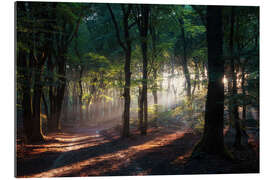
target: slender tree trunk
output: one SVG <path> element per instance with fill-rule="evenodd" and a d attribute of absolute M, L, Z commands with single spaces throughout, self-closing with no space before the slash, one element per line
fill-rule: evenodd
<path fill-rule="evenodd" d="M 141 133 L 142 135 L 146 135 L 147 134 L 148 118 L 148 108 L 147 95 L 147 91 L 148 71 L 148 66 L 147 47 L 147 38 L 148 30 L 149 22 L 148 24 L 149 17 L 149 13 L 150 9 L 149 5 L 141 5 L 141 12 L 142 17 L 138 23 L 140 33 L 141 41 L 141 46 L 143 61 L 143 75 L 142 90 L 142 94 L 143 110 L 143 125 Z"/>
<path fill-rule="evenodd" d="M 152 18 L 154 18 L 155 17 L 151 16 L 150 17 L 149 29 L 152 41 L 152 60 L 153 62 L 156 61 L 157 54 L 156 45 L 157 37 L 158 35 L 156 33 L 155 27 L 153 23 Z M 157 81 L 157 67 L 155 67 L 155 63 L 152 63 L 153 73 L 153 77 L 154 83 L 152 91 L 153 96 L 154 100 L 155 110 L 156 116 L 157 114 L 157 110 L 158 112 L 157 107 L 158 101 L 157 90 L 158 86 Z"/>
<path fill-rule="evenodd" d="M 43 69 L 42 65 L 37 65 L 34 73 L 35 75 L 35 80 L 33 100 L 32 105 L 33 103 L 33 111 L 32 128 L 32 132 L 31 141 L 34 142 L 38 142 L 44 140 L 42 130 L 42 122 L 40 116 L 41 104 L 42 86 L 40 80 L 41 82 L 41 77 L 42 69 Z"/>
<path fill-rule="evenodd" d="M 111 15 L 115 27 L 116 33 L 116 35 L 118 42 L 123 49 L 125 53 L 125 68 L 124 66 L 125 72 L 125 76 L 124 95 L 123 93 L 124 99 L 124 107 L 123 118 L 122 123 L 123 121 L 122 134 L 122 138 L 125 138 L 129 136 L 129 131 L 130 111 L 130 83 L 131 73 L 130 69 L 131 55 L 131 40 L 129 36 L 129 27 L 130 29 L 128 22 L 129 22 L 129 18 L 131 11 L 131 5 L 130 4 L 126 6 L 122 4 L 121 7 L 123 15 L 123 19 L 124 35 L 124 42 L 121 40 L 120 35 L 120 31 L 116 20 L 112 10 L 109 4 L 107 4 L 107 6 Z"/>
<path fill-rule="evenodd" d="M 82 98 L 83 94 L 82 81 L 81 81 L 83 69 L 81 69 L 80 72 L 80 79 L 78 83 L 79 83 L 80 92 L 79 97 L 79 112 L 80 122 L 81 124 L 84 120 L 83 119 L 83 114 L 82 107 L 83 103 Z"/>
<path fill-rule="evenodd" d="M 242 121 L 245 125 L 246 119 L 246 103 L 245 99 L 246 95 L 245 84 L 246 79 L 245 81 L 245 68 L 243 64 L 242 67 L 243 65 L 242 70 L 241 78 L 242 80 L 241 85 L 243 97 L 244 97 L 243 106 L 242 117 Z"/>
<path fill-rule="evenodd" d="M 53 132 L 57 130 L 57 124 L 55 114 L 56 116 L 56 106 L 55 97 L 53 91 L 53 87 L 51 87 L 53 86 L 49 87 L 49 91 L 50 107 L 50 113 L 48 121 L 48 130 L 49 132 Z"/>
<path fill-rule="evenodd" d="M 125 34 L 126 38 L 129 43 L 127 43 L 127 49 L 125 53 L 125 78 L 124 97 L 124 105 L 123 124 L 123 128 L 122 137 L 128 137 L 129 135 L 129 129 L 130 111 L 130 84 L 131 72 L 130 68 L 131 58 L 131 45 L 129 41 L 128 24 L 128 17 L 124 22 L 125 29 Z"/>
<path fill-rule="evenodd" d="M 49 87 L 49 100 L 50 104 L 49 109 L 50 109 L 48 119 L 47 118 L 48 125 L 47 123 L 48 128 L 48 132 L 52 132 L 56 131 L 57 127 L 55 117 L 56 108 L 55 101 L 55 89 L 51 84 Z M 54 71 L 55 66 L 53 64 L 52 60 L 52 56 L 53 55 L 49 54 L 47 63 L 49 72 L 53 73 Z M 51 76 L 48 77 L 48 81 L 50 84 L 54 83 L 53 81 L 53 77 Z"/>
<path fill-rule="evenodd" d="M 48 106 L 44 92 L 43 90 L 42 93 L 42 101 L 44 105 L 44 108 L 46 116 L 47 123 L 48 123 L 49 111 Z M 47 126 L 45 129 L 45 132 L 42 132 L 45 133 L 46 132 L 47 134 Z"/>
<path fill-rule="evenodd" d="M 191 98 L 191 88 L 190 73 L 189 73 L 187 61 L 188 61 L 187 56 L 187 49 L 186 51 L 187 47 L 186 47 L 187 45 L 186 38 L 185 34 L 184 23 L 182 19 L 179 19 L 179 23 L 180 23 L 182 39 L 183 43 L 182 42 L 183 46 L 183 54 L 182 63 L 181 63 L 183 68 L 183 72 L 186 80 L 187 86 L 187 95 L 190 100 Z"/>
<path fill-rule="evenodd" d="M 224 143 L 223 134 L 224 116 L 223 118 L 224 110 L 224 86 L 222 81 L 224 74 L 224 61 L 222 58 L 222 46 L 223 42 L 222 21 L 222 7 L 216 6 L 207 6 L 207 32 L 208 54 L 208 69 L 209 77 L 207 97 L 206 106 L 204 131 L 202 139 L 196 147 L 194 152 L 205 152 L 211 154 L 220 154 L 224 155 Z"/>
<path fill-rule="evenodd" d="M 143 104 L 142 93 L 142 89 L 143 88 L 139 87 L 139 91 L 138 102 L 138 114 L 139 124 L 139 128 L 140 132 L 142 132 L 143 124 Z"/>
<path fill-rule="evenodd" d="M 123 123 L 123 128 L 122 137 L 128 137 L 129 135 L 129 128 L 130 110 L 130 78 L 131 76 L 130 67 L 131 51 L 131 47 L 129 47 L 127 51 L 125 57 L 126 55 L 125 64 L 125 79 L 124 96 L 124 106 Z"/>
<path fill-rule="evenodd" d="M 90 117 L 90 110 L 89 112 L 90 105 L 90 100 L 87 100 L 86 105 L 86 114 L 85 121 L 87 122 L 92 118 L 88 118 Z"/>
<path fill-rule="evenodd" d="M 157 81 L 157 73 L 155 68 L 153 74 L 154 83 L 152 92 L 154 100 L 154 105 L 157 105 L 158 103 L 158 99 L 157 90 L 158 86 Z"/>
<path fill-rule="evenodd" d="M 25 52 L 21 50 L 19 50 L 18 57 L 18 70 L 22 76 L 20 77 L 24 77 L 22 79 L 22 97 L 23 97 L 22 101 L 23 115 L 22 113 L 23 119 L 23 123 L 24 135 L 26 139 L 26 142 L 30 141 L 32 129 L 32 125 L 31 123 L 32 119 L 31 104 L 31 95 L 30 91 L 31 87 L 31 70 L 32 72 L 31 62 L 27 67 L 27 52 Z"/>
<path fill-rule="evenodd" d="M 35 67 L 34 72 L 34 89 L 32 103 L 33 112 L 32 123 L 32 130 L 31 141 L 34 142 L 44 141 L 42 130 L 42 121 L 40 116 L 41 110 L 41 106 L 42 90 L 43 86 L 42 88 L 41 76 L 43 71 L 43 67 L 46 59 L 47 59 L 47 53 L 45 52 L 42 53 L 46 55 L 38 55 L 38 57 L 34 57 L 34 53 L 31 49 L 30 58 L 34 64 Z M 41 54 L 40 52 L 36 54 Z"/>
<path fill-rule="evenodd" d="M 77 95 L 76 84 L 74 81 L 73 88 L 73 114 L 72 118 L 73 116 L 73 121 L 76 122 L 77 116 Z"/>
<path fill-rule="evenodd" d="M 59 132 L 61 129 L 61 123 L 60 119 L 62 107 L 64 97 L 66 86 L 66 80 L 65 75 L 66 71 L 65 67 L 66 63 L 66 60 L 64 56 L 65 53 L 62 53 L 60 57 L 61 57 L 62 61 L 58 61 L 58 72 L 61 77 L 59 77 L 60 84 L 57 88 L 56 105 L 57 109 L 56 113 L 57 129 Z M 65 52 L 67 51 L 62 51 Z"/>
<path fill-rule="evenodd" d="M 241 126 L 239 116 L 238 107 L 236 99 L 233 97 L 236 96 L 238 94 L 237 91 L 237 78 L 235 70 L 235 59 L 233 58 L 234 54 L 233 50 L 234 46 L 234 25 L 235 20 L 234 7 L 232 7 L 231 12 L 231 23 L 230 42 L 230 53 L 232 57 L 231 58 L 230 64 L 231 68 L 232 84 L 232 94 L 231 94 L 233 99 L 232 100 L 232 116 L 234 123 L 236 131 L 234 146 L 239 147 L 241 146 L 241 136 L 242 138 Z"/>
<path fill-rule="evenodd" d="M 158 103 L 158 101 L 157 90 L 153 90 L 152 92 L 154 100 L 154 105 L 157 105 Z"/>
<path fill-rule="evenodd" d="M 68 121 L 70 116 L 68 115 L 69 111 L 69 84 L 68 86 L 69 82 L 67 82 L 67 84 L 64 97 L 63 103 L 64 107 L 61 109 L 63 109 L 62 112 L 63 116 L 62 117 L 63 121 L 67 121 L 66 122 Z"/>
<path fill-rule="evenodd" d="M 198 65 L 195 61 L 195 78 L 193 86 L 192 95 L 193 96 L 194 95 L 197 83 L 198 80 L 199 82 L 199 70 Z M 198 91 L 199 89 L 199 84 L 201 83 L 198 83 Z"/>
<path fill-rule="evenodd" d="M 229 99 L 228 107 L 229 119 L 229 131 L 233 131 L 234 126 L 235 128 L 235 123 L 233 113 L 233 104 L 231 99 Z M 232 86 L 233 88 L 232 77 L 231 72 L 229 72 L 228 79 L 228 92 L 231 96 L 232 94 L 232 88 L 233 90 Z"/>
<path fill-rule="evenodd" d="M 186 80 L 187 90 L 186 88 L 187 96 L 190 100 L 191 98 L 191 85 L 190 74 L 188 68 L 186 60 L 187 61 L 186 59 L 185 61 L 186 57 L 184 57 L 183 63 L 182 67 L 183 65 L 183 72 Z"/>

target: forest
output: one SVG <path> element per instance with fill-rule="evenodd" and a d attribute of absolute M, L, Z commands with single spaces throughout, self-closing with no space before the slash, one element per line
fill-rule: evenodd
<path fill-rule="evenodd" d="M 224 6 L 180 5 L 88 3 L 43 2 L 15 2 L 15 9 L 15 90 L 15 123 L 16 127 L 15 142 L 15 177 L 63 177 L 100 176 L 161 175 L 204 174 L 259 173 L 259 18 L 259 7 L 251 6 Z"/>

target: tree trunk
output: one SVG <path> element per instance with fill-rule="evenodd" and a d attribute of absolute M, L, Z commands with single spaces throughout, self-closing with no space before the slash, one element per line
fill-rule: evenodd
<path fill-rule="evenodd" d="M 149 29 L 152 41 L 152 60 L 153 76 L 154 84 L 152 90 L 152 92 L 154 100 L 155 111 L 156 117 L 157 115 L 158 110 L 157 107 L 158 101 L 157 90 L 158 86 L 157 81 L 157 68 L 155 63 L 157 55 L 156 44 L 158 34 L 156 32 L 155 27 L 152 20 L 153 16 L 150 17 Z"/>
<path fill-rule="evenodd" d="M 79 97 L 79 114 L 80 122 L 81 124 L 84 120 L 83 119 L 83 114 L 82 107 L 83 103 L 82 98 L 83 94 L 82 81 L 81 81 L 83 69 L 81 67 L 80 74 L 80 79 L 78 83 L 79 83 L 80 92 Z"/>
<path fill-rule="evenodd" d="M 42 92 L 42 101 L 44 106 L 44 110 L 46 115 L 46 119 L 47 123 L 46 122 L 46 127 L 43 127 L 43 131 L 44 129 L 43 134 L 44 134 L 48 132 L 47 129 L 48 119 L 49 115 L 49 111 L 48 106 L 44 92 L 43 90 Z"/>
<path fill-rule="evenodd" d="M 202 139 L 196 147 L 194 152 L 205 152 L 211 154 L 220 154 L 224 155 L 224 145 L 223 132 L 224 116 L 223 118 L 224 110 L 224 86 L 222 81 L 224 74 L 224 62 L 222 58 L 222 46 L 223 42 L 222 23 L 222 7 L 216 6 L 207 6 L 207 32 L 208 54 L 208 69 L 209 77 L 207 97 L 205 115 L 205 121 L 203 137 Z"/>
<path fill-rule="evenodd" d="M 230 42 L 230 47 L 231 61 L 230 61 L 232 81 L 232 88 L 231 95 L 233 99 L 232 100 L 232 116 L 234 123 L 236 131 L 236 134 L 234 144 L 235 147 L 240 147 L 241 145 L 241 141 L 242 133 L 240 121 L 239 117 L 238 106 L 235 96 L 237 96 L 237 78 L 235 70 L 235 59 L 233 58 L 234 54 L 233 50 L 234 46 L 234 25 L 235 20 L 234 7 L 232 7 L 231 12 L 231 23 Z"/>
<path fill-rule="evenodd" d="M 26 139 L 26 142 L 30 140 L 31 136 L 32 128 L 31 120 L 32 122 L 31 101 L 31 95 L 30 91 L 31 87 L 31 70 L 32 72 L 31 62 L 27 67 L 27 52 L 23 51 L 24 50 L 19 50 L 18 55 L 18 70 L 21 75 L 22 79 L 21 78 L 22 84 L 22 102 L 23 114 L 22 112 L 23 120 L 23 127 L 24 135 Z M 19 34 L 18 37 L 19 39 Z"/>
<path fill-rule="evenodd" d="M 143 124 L 143 104 L 142 93 L 142 89 L 143 88 L 139 87 L 139 91 L 138 102 L 138 114 L 139 124 L 139 128 L 140 132 L 142 132 Z"/>
<path fill-rule="evenodd" d="M 185 61 L 186 57 L 184 57 L 183 63 L 182 68 L 183 66 L 183 72 L 186 80 L 187 90 L 186 88 L 187 96 L 190 100 L 191 98 L 191 85 L 190 74 L 188 68 L 186 60 L 187 61 L 186 59 Z"/>
<path fill-rule="evenodd" d="M 246 79 L 245 81 L 245 68 L 243 63 L 242 67 L 242 71 L 241 78 L 242 79 L 241 83 L 242 93 L 244 98 L 243 103 L 242 119 L 242 121 L 245 125 L 246 119 L 246 103 L 245 99 L 246 95 L 245 84 Z"/>
<path fill-rule="evenodd" d="M 199 70 L 197 62 L 195 62 L 195 78 L 193 86 L 192 95 L 193 96 L 194 95 L 197 83 L 198 82 L 199 82 L 199 75 Z M 198 91 L 200 88 L 200 83 L 199 83 L 198 84 Z"/>
<path fill-rule="evenodd" d="M 143 125 L 141 133 L 142 135 L 146 135 L 147 134 L 148 118 L 148 109 L 147 94 L 147 90 L 148 72 L 148 66 L 147 47 L 147 41 L 148 27 L 149 13 L 150 9 L 149 5 L 141 5 L 141 12 L 142 14 L 141 21 L 142 22 L 138 23 L 140 33 L 141 41 L 141 46 L 143 61 L 143 73 L 142 92 L 142 97 L 143 107 Z"/>
<path fill-rule="evenodd" d="M 66 80 L 65 75 L 66 71 L 65 67 L 66 63 L 66 57 L 65 59 L 64 55 L 66 51 L 63 51 L 63 52 L 60 57 L 61 59 L 62 60 L 58 60 L 58 74 L 62 76 L 59 77 L 59 83 L 60 83 L 58 87 L 57 88 L 56 104 L 56 117 L 57 127 L 57 131 L 60 131 L 61 129 L 61 123 L 60 119 L 62 107 L 65 92 L 66 84 Z"/>
<path fill-rule="evenodd" d="M 130 68 L 131 60 L 131 45 L 129 37 L 128 22 L 128 18 L 127 16 L 124 20 L 123 25 L 124 23 L 125 35 L 126 43 L 127 47 L 125 53 L 125 77 L 124 96 L 124 105 L 123 124 L 123 128 L 122 137 L 124 138 L 129 136 L 129 130 L 130 112 L 130 86 L 131 72 Z"/>
<path fill-rule="evenodd" d="M 76 84 L 74 81 L 73 90 L 73 114 L 72 119 L 73 117 L 73 122 L 76 122 L 77 116 L 77 95 Z"/>
<path fill-rule="evenodd" d="M 48 132 L 52 132 L 56 131 L 57 127 L 56 121 L 55 118 L 56 107 L 55 100 L 55 89 L 52 84 L 51 86 L 50 84 L 49 88 L 49 97 L 50 107 L 49 105 L 50 112 L 47 120 Z M 52 73 L 54 72 L 55 65 L 54 67 L 52 60 L 52 56 L 51 53 L 48 57 L 47 66 L 48 64 L 48 71 Z M 51 84 L 54 83 L 52 75 L 48 77 L 48 82 Z"/>
<path fill-rule="evenodd" d="M 131 12 L 131 7 L 130 3 L 126 8 L 122 3 L 121 7 L 123 15 L 123 19 L 124 35 L 124 44 L 120 37 L 120 33 L 118 25 L 112 10 L 109 4 L 107 4 L 107 6 L 111 15 L 115 27 L 116 33 L 116 35 L 118 42 L 123 49 L 125 53 L 125 68 L 124 66 L 125 72 L 125 76 L 124 95 L 123 93 L 124 99 L 124 107 L 123 118 L 122 123 L 123 121 L 122 134 L 122 138 L 125 138 L 129 136 L 129 131 L 130 111 L 130 83 L 131 73 L 130 69 L 131 55 L 131 40 L 129 36 L 129 23 L 128 25 L 129 20 L 129 16 Z"/>
<path fill-rule="evenodd" d="M 188 68 L 188 64 L 186 63 L 188 63 L 186 45 L 187 44 L 185 34 L 184 23 L 182 19 L 179 19 L 179 23 L 180 23 L 182 39 L 183 43 L 182 42 L 183 46 L 183 54 L 182 63 L 181 63 L 183 68 L 183 72 L 186 80 L 187 86 L 187 95 L 190 100 L 191 98 L 191 89 L 190 74 Z"/>
<path fill-rule="evenodd" d="M 33 99 L 32 105 L 33 103 L 33 111 L 32 128 L 32 132 L 31 141 L 34 142 L 38 142 L 44 140 L 42 132 L 42 122 L 40 116 L 41 104 L 42 86 L 40 80 L 41 82 L 41 75 L 43 67 L 42 65 L 36 65 L 35 71 L 34 74 L 35 79 Z"/>

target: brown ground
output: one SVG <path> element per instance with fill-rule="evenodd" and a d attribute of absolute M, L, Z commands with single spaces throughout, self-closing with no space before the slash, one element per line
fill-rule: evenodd
<path fill-rule="evenodd" d="M 65 128 L 62 133 L 46 135 L 46 143 L 40 144 L 24 145 L 18 138 L 17 153 L 17 177 L 46 177 L 79 176 L 96 176 L 119 175 L 160 175 L 210 173 L 253 173 L 258 172 L 259 161 L 258 148 L 258 140 L 250 133 L 249 144 L 245 149 L 239 150 L 229 149 L 235 157 L 234 161 L 226 160 L 218 157 L 201 154 L 189 160 L 194 145 L 199 141 L 201 134 L 195 133 L 190 129 L 186 127 L 174 125 L 170 127 L 161 127 L 149 128 L 147 136 L 142 136 L 133 128 L 131 137 L 127 139 L 121 139 L 118 134 L 119 128 L 106 128 L 98 126 L 94 127 L 74 127 Z"/>

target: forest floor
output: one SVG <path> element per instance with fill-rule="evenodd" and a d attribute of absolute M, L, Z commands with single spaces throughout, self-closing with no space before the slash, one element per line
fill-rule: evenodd
<path fill-rule="evenodd" d="M 121 139 L 119 135 L 119 127 L 112 127 L 108 124 L 105 126 L 98 125 L 90 127 L 75 127 L 73 126 L 65 127 L 61 133 L 47 134 L 45 143 L 27 145 L 17 139 L 17 167 L 16 177 L 46 177 L 91 176 L 136 175 L 170 175 L 193 174 L 228 173 L 255 173 L 259 172 L 259 146 L 258 137 L 255 137 L 254 132 L 248 131 L 248 144 L 244 149 L 238 150 L 231 147 L 228 149 L 235 157 L 234 161 L 204 154 L 199 155 L 194 158 L 190 158 L 193 148 L 200 139 L 202 134 L 188 127 L 187 123 L 183 122 L 179 122 L 164 126 L 161 125 L 149 127 L 147 136 L 141 136 L 136 128 L 131 128 L 131 136 L 126 139 Z M 233 140 L 229 136 L 225 136 L 225 142 L 229 144 Z"/>

